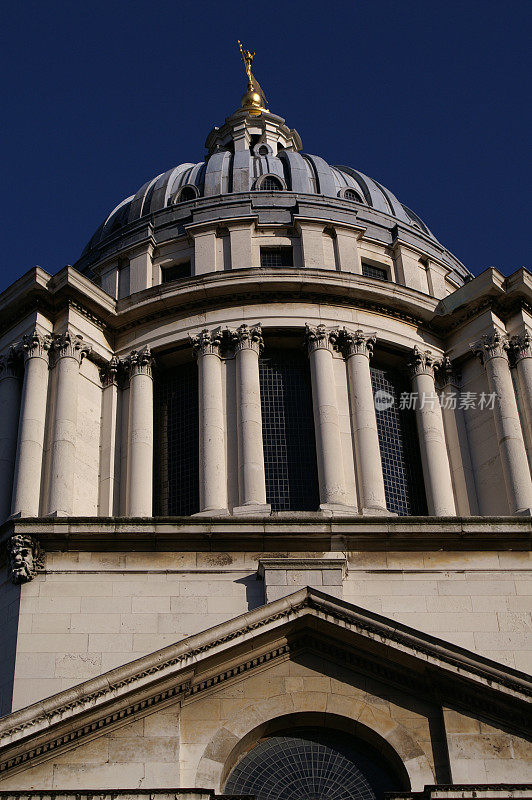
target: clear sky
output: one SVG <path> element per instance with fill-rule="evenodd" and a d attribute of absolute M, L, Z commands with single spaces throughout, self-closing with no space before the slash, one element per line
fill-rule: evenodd
<path fill-rule="evenodd" d="M 111 209 L 150 178 L 181 162 L 202 160 L 207 132 L 237 108 L 246 83 L 235 40 L 257 53 L 253 69 L 268 98 L 270 108 L 300 132 L 305 152 L 321 155 L 332 164 L 350 165 L 379 180 L 425 220 L 437 237 L 475 273 L 494 265 L 507 275 L 522 266 L 530 266 L 531 121 L 531 0 L 321 0 L 266 3 L 199 0 L 75 0 L 67 1 L 2 3 L 0 26 L 2 183 L 0 291 L 36 263 L 52 273 L 75 260 L 98 225 Z"/>

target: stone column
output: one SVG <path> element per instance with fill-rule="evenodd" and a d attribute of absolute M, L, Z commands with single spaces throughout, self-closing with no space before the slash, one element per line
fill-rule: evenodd
<path fill-rule="evenodd" d="M 20 384 L 18 372 L 19 361 L 18 354 L 15 348 L 10 348 L 8 352 L 0 357 L 0 524 L 9 516 L 11 509 L 11 503 L 13 484 L 13 476 L 16 451 L 20 395 Z"/>
<path fill-rule="evenodd" d="M 79 369 L 82 359 L 91 349 L 84 343 L 82 337 L 67 331 L 54 336 L 52 347 L 52 353 L 57 376 L 54 409 L 51 450 L 48 510 L 48 515 L 67 516 L 72 515 L 73 511 L 78 397 Z"/>
<path fill-rule="evenodd" d="M 455 516 L 456 510 L 440 402 L 435 390 L 434 375 L 435 360 L 429 351 L 422 352 L 415 346 L 408 364 L 412 381 L 412 389 L 416 396 L 416 417 L 429 515 L 436 516 Z"/>
<path fill-rule="evenodd" d="M 338 331 L 328 331 L 323 324 L 313 327 L 306 325 L 306 341 L 310 362 L 313 403 L 320 493 L 320 510 L 343 513 L 351 513 L 355 510 L 346 504 L 345 480 L 338 410 L 337 406 L 333 358 L 333 348 L 338 336 Z"/>
<path fill-rule="evenodd" d="M 262 333 L 260 323 L 250 327 L 243 323 L 232 335 L 235 344 L 236 362 L 236 387 L 237 409 L 239 494 L 240 505 L 232 510 L 234 514 L 258 513 L 269 514 L 272 508 L 266 501 L 265 474 L 262 429 L 262 419 L 259 374 L 259 355 L 263 347 Z"/>
<path fill-rule="evenodd" d="M 474 352 L 481 360 L 486 370 L 489 392 L 496 394 L 493 411 L 500 456 L 510 513 L 531 515 L 532 511 L 532 484 L 520 422 L 508 359 L 509 342 L 507 336 L 497 331 L 491 334 L 485 335 L 472 348 Z"/>
<path fill-rule="evenodd" d="M 373 349 L 376 338 L 375 333 L 367 334 L 360 330 L 352 332 L 345 330 L 341 333 L 347 362 L 350 398 L 350 408 L 355 448 L 356 470 L 359 494 L 359 503 L 363 513 L 387 514 L 383 474 L 369 361 L 373 353 Z"/>
<path fill-rule="evenodd" d="M 513 336 L 510 341 L 510 352 L 517 371 L 522 410 L 527 429 L 525 438 L 527 438 L 532 446 L 532 339 L 528 330 L 521 335 Z"/>
<path fill-rule="evenodd" d="M 153 514 L 153 385 L 152 369 L 153 359 L 150 349 L 146 347 L 141 351 L 133 350 L 126 360 L 129 370 L 129 412 L 126 504 L 128 516 L 149 517 Z"/>
<path fill-rule="evenodd" d="M 437 367 L 437 383 L 441 393 L 441 403 L 446 441 L 448 445 L 451 471 L 455 492 L 457 512 L 462 515 L 479 515 L 477 491 L 471 457 L 464 409 L 460 407 L 459 396 L 461 388 L 461 373 L 446 355 Z"/>
<path fill-rule="evenodd" d="M 100 467 L 98 505 L 99 516 L 107 517 L 119 514 L 119 476 L 118 461 L 120 449 L 120 409 L 118 393 L 118 374 L 123 366 L 118 358 L 113 356 L 108 363 L 100 369 L 100 378 L 102 385 L 100 448 Z"/>
<path fill-rule="evenodd" d="M 212 332 L 205 329 L 191 339 L 198 364 L 199 411 L 199 467 L 200 513 L 209 514 L 228 514 L 226 454 L 225 449 L 225 421 L 223 401 L 222 366 L 220 350 L 222 335 L 220 331 Z"/>
<path fill-rule="evenodd" d="M 13 515 L 24 517 L 39 517 L 42 466 L 47 400 L 49 367 L 48 352 L 51 342 L 50 337 L 35 333 L 23 336 L 22 347 L 25 367 L 19 421 L 12 508 Z"/>

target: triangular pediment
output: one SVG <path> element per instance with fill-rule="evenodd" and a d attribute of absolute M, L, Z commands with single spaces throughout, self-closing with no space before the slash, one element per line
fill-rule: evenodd
<path fill-rule="evenodd" d="M 506 722 L 520 732 L 529 725 L 527 704 L 532 686 L 526 675 L 369 611 L 334 598 L 315 589 L 305 588 L 289 596 L 273 602 L 143 657 L 11 714 L 0 721 L 0 776 L 47 759 L 63 748 L 69 748 L 173 703 L 191 699 L 248 673 L 266 668 L 279 659 L 306 651 L 320 654 L 325 660 L 341 662 L 356 673 L 368 674 L 385 684 L 400 686 L 420 695 L 437 690 L 439 696 L 451 695 L 454 704 Z"/>

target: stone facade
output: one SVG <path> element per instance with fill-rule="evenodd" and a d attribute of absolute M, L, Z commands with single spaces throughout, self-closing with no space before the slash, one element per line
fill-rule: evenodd
<path fill-rule="evenodd" d="M 330 167 L 319 157 L 299 155 L 300 137 L 269 111 L 258 121 L 239 111 L 209 136 L 207 165 L 173 169 L 115 210 L 76 264 L 53 276 L 35 267 L 0 296 L 0 524 L 6 564 L 0 591 L 1 631 L 0 793 L 106 792 L 130 788 L 132 797 L 167 788 L 170 796 L 202 800 L 223 793 L 229 771 L 259 739 L 301 726 L 335 730 L 377 749 L 402 777 L 396 796 L 432 798 L 436 786 L 451 800 L 465 783 L 480 797 L 525 797 L 532 759 L 525 701 L 531 658 L 532 361 L 530 345 L 532 282 L 524 269 L 505 279 L 494 267 L 474 278 L 391 193 L 353 170 Z M 317 497 L 314 507 L 273 512 L 265 460 L 262 360 L 269 348 L 296 354 L 308 370 L 316 454 Z M 154 517 L 158 496 L 158 394 L 167 374 L 183 365 L 197 376 L 197 510 L 192 516 Z M 417 400 L 415 419 L 426 514 L 398 516 L 392 504 L 371 365 L 396 370 Z M 260 189 L 265 175 L 280 179 L 279 192 Z"/>

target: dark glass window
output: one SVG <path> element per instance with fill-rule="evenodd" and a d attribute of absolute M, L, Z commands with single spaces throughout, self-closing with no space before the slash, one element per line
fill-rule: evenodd
<path fill-rule="evenodd" d="M 364 276 L 372 278 L 383 281 L 388 281 L 388 273 L 387 269 L 371 265 L 363 262 L 362 265 L 362 273 Z"/>
<path fill-rule="evenodd" d="M 297 510 L 316 510 L 319 505 L 319 498 L 311 385 L 308 363 L 305 354 L 297 351 L 268 349 L 259 361 L 262 417 L 267 501 L 274 511 Z"/>
<path fill-rule="evenodd" d="M 180 191 L 179 198 L 179 202 L 183 202 L 192 200 L 196 199 L 196 193 L 193 188 L 189 187 L 185 187 Z"/>
<path fill-rule="evenodd" d="M 252 795 L 258 800 L 380 800 L 387 791 L 400 791 L 405 784 L 386 763 L 383 756 L 367 745 L 351 736 L 321 729 L 297 729 L 282 735 L 272 736 L 261 741 L 239 761 L 230 774 L 224 789 L 225 795 Z"/>
<path fill-rule="evenodd" d="M 261 247 L 260 249 L 261 267 L 293 267 L 293 249 L 289 246 L 275 246 L 273 247 Z"/>
<path fill-rule="evenodd" d="M 401 516 L 427 514 L 427 509 L 415 416 L 415 411 L 411 409 L 400 409 L 400 396 L 402 392 L 409 392 L 410 388 L 399 372 L 393 370 L 371 366 L 371 373 L 376 411 L 376 416 L 383 472 L 387 508 Z"/>
<path fill-rule="evenodd" d="M 199 488 L 198 383 L 196 363 L 184 364 L 156 376 L 154 383 L 154 418 L 155 440 L 154 485 L 155 515 L 189 515 L 199 511 Z"/>
<path fill-rule="evenodd" d="M 362 196 L 356 191 L 353 189 L 346 189 L 344 192 L 343 197 L 346 199 L 358 202 L 363 202 Z"/>
<path fill-rule="evenodd" d="M 259 189 L 263 191 L 278 191 L 283 189 L 282 185 L 279 179 L 272 176 L 266 176 L 260 184 Z"/>
<path fill-rule="evenodd" d="M 182 278 L 191 276 L 191 261 L 188 261 L 162 268 L 162 284 L 167 283 Z"/>

